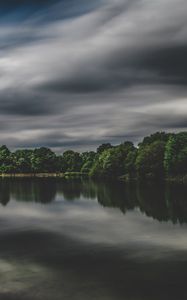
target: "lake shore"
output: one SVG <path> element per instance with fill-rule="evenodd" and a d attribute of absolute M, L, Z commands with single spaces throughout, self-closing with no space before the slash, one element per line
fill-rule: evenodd
<path fill-rule="evenodd" d="M 88 175 L 87 173 L 75 172 L 55 173 L 49 173 L 45 172 L 47 173 L 0 173 L 0 178 L 66 178 L 64 179 L 77 178 L 88 177 Z"/>
<path fill-rule="evenodd" d="M 65 178 L 65 174 L 63 173 L 1 173 L 0 176 L 0 178 L 6 178 L 4 177 L 9 178 Z"/>
<path fill-rule="evenodd" d="M 57 178 L 72 179 L 89 178 L 91 177 L 87 174 L 89 173 L 75 172 L 67 172 L 63 173 L 2 173 L 0 174 L 0 178 Z M 187 176 L 185 175 L 186 176 L 166 177 L 161 180 L 156 180 L 149 178 L 145 179 L 137 178 L 139 177 L 130 178 L 127 176 L 122 176 L 115 178 L 106 177 L 100 178 L 102 177 L 96 178 L 97 177 L 93 178 L 97 181 L 99 178 L 99 180 L 103 179 L 103 181 L 120 181 L 126 183 L 158 183 L 179 184 L 183 184 L 187 185 Z"/>

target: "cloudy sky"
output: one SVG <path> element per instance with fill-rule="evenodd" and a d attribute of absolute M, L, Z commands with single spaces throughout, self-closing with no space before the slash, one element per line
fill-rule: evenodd
<path fill-rule="evenodd" d="M 99 144 L 104 142 L 119 143 L 125 140 L 140 141 L 143 136 L 158 130 L 173 131 L 187 130 L 187 20 L 186 16 L 187 8 L 187 0 L 52 0 L 5 0 L 0 2 L 0 144 L 6 144 L 12 149 L 26 147 L 47 146 L 56 151 L 61 151 L 68 148 L 79 149 L 95 149 Z"/>

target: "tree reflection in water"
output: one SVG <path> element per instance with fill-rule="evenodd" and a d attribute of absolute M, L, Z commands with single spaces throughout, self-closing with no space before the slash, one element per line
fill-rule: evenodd
<path fill-rule="evenodd" d="M 89 180 L 73 180 L 51 179 L 25 179 L 0 179 L 0 201 L 3 206 L 6 206 L 10 200 L 29 202 L 49 203 L 55 200 L 57 196 L 62 196 L 64 200 L 71 201 L 82 198 L 91 199 L 97 199 L 98 203 L 104 207 L 118 208 L 125 214 L 128 210 L 140 209 L 140 211 L 148 216 L 161 221 L 171 221 L 174 223 L 187 223 L 187 186 L 181 185 L 174 185 L 135 184 L 125 184 L 121 182 L 96 182 Z"/>

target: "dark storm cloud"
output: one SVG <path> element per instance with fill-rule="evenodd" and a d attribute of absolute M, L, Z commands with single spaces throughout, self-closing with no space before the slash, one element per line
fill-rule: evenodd
<path fill-rule="evenodd" d="M 187 50 L 187 23 L 186 18 L 187 4 L 185 0 L 159 0 L 155 1 L 133 0 L 106 0 L 88 1 L 84 0 L 32 1 L 7 0 L 0 4 L 1 25 L 0 30 L 0 77 L 0 111 L 2 126 L 0 132 L 0 142 L 8 142 L 12 147 L 44 145 L 60 149 L 64 147 L 83 148 L 94 148 L 101 142 L 122 142 L 125 138 L 136 141 L 144 135 L 157 130 L 170 130 L 177 131 L 186 128 L 187 102 L 187 62 L 186 58 Z"/>
<path fill-rule="evenodd" d="M 14 102 L 13 103 L 11 102 L 5 104 L 1 106 L 0 107 L 1 113 L 9 115 L 31 116 L 43 115 L 50 114 L 51 112 L 48 107 L 45 108 L 43 104 L 40 104 L 32 98 L 28 100 L 31 101 L 28 105 L 25 100 Z"/>
<path fill-rule="evenodd" d="M 150 29 L 144 28 L 134 28 L 129 31 L 126 38 L 126 33 L 122 32 L 119 36 L 119 31 L 112 28 L 114 18 L 114 24 L 120 20 L 121 24 L 118 24 L 125 27 L 125 18 L 130 19 L 128 16 L 129 10 L 132 14 L 134 8 L 136 11 L 136 4 L 142 6 L 144 1 L 132 1 L 130 6 L 128 2 L 123 1 L 119 5 L 105 11 L 102 16 L 95 25 L 96 32 L 99 28 L 100 32 L 107 26 L 111 27 L 111 40 L 106 40 L 106 45 L 102 42 L 96 46 L 101 50 L 99 56 L 96 49 L 95 54 L 92 48 L 90 50 L 91 54 L 81 62 L 81 56 L 79 61 L 74 67 L 74 72 L 72 72 L 65 77 L 59 73 L 57 78 L 50 79 L 42 84 L 43 88 L 53 92 L 84 93 L 112 90 L 119 90 L 119 88 L 128 88 L 131 86 L 152 84 L 181 85 L 186 85 L 187 62 L 186 64 L 187 44 L 184 37 L 187 35 L 187 25 L 185 20 L 181 16 L 181 22 L 173 17 L 169 25 L 162 20 L 163 23 L 159 27 L 157 23 L 150 24 Z M 141 25 L 148 26 L 141 21 Z M 182 3 L 185 9 L 187 5 Z M 105 31 L 102 38 L 105 39 Z M 157 11 L 162 14 L 163 11 Z M 170 3 L 165 1 L 168 5 Z"/>
<path fill-rule="evenodd" d="M 187 84 L 187 62 L 186 58 L 187 54 L 187 43 L 183 43 L 182 45 L 176 45 L 166 46 L 162 48 L 154 49 L 153 50 L 149 52 L 144 54 L 142 61 L 140 59 L 140 63 L 138 66 L 142 67 L 145 69 L 150 70 L 154 70 L 158 75 L 158 81 L 160 76 L 160 81 L 164 82 L 165 81 L 169 83 L 176 84 Z"/>
<path fill-rule="evenodd" d="M 98 74 L 94 76 L 92 73 L 92 75 L 88 74 L 81 74 L 80 72 L 79 77 L 77 74 L 77 77 L 72 77 L 71 79 L 67 80 L 58 81 L 58 78 L 56 81 L 52 82 L 48 82 L 39 86 L 39 90 L 42 89 L 51 92 L 58 92 L 77 93 L 92 93 L 109 89 L 110 88 L 112 83 L 109 77 L 108 79 L 107 76 L 101 76 Z"/>
<path fill-rule="evenodd" d="M 152 131 L 154 128 L 158 128 L 158 130 L 162 130 L 163 127 L 164 129 L 168 131 L 169 130 L 173 131 L 173 129 L 182 130 L 187 127 L 187 117 L 186 113 L 184 114 L 173 114 L 164 112 L 166 113 L 159 115 L 154 115 L 154 114 L 146 116 L 147 115 L 142 115 L 142 121 L 140 117 L 140 120 L 136 123 L 135 121 L 136 126 L 134 127 L 147 127 L 152 128 Z"/>
<path fill-rule="evenodd" d="M 25 116 L 27 117 L 32 116 L 38 116 L 49 115 L 52 113 L 53 109 L 49 102 L 46 100 L 42 96 L 38 94 L 30 95 L 14 91 L 15 92 L 7 91 L 5 92 L 7 93 L 0 94 L 0 115 L 7 115 L 12 116 L 10 115 Z"/>
<path fill-rule="evenodd" d="M 187 44 L 185 41 L 181 44 L 177 45 L 176 44 L 170 45 L 159 45 L 153 48 L 141 50 L 130 53 L 125 57 L 124 54 L 119 54 L 112 64 L 110 66 L 111 70 L 113 68 L 123 71 L 127 68 L 132 71 L 140 74 L 140 71 L 143 74 L 142 81 L 138 81 L 143 84 L 151 83 L 172 84 L 180 85 L 186 84 L 187 76 L 187 62 L 186 58 L 187 52 Z M 131 84 L 136 83 L 136 76 L 135 76 L 130 79 Z M 155 74 L 155 76 L 149 77 L 148 74 Z"/>

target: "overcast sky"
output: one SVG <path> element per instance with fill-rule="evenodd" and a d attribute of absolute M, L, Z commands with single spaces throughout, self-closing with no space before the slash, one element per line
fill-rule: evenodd
<path fill-rule="evenodd" d="M 26 147 L 47 146 L 58 152 L 68 148 L 80 150 L 94 149 L 103 142 L 119 143 L 125 140 L 140 141 L 143 136 L 159 130 L 172 131 L 186 131 L 187 124 L 187 0 L 49 0 L 5 0 L 0 3 L 0 144 L 6 144 L 12 149 Z"/>

